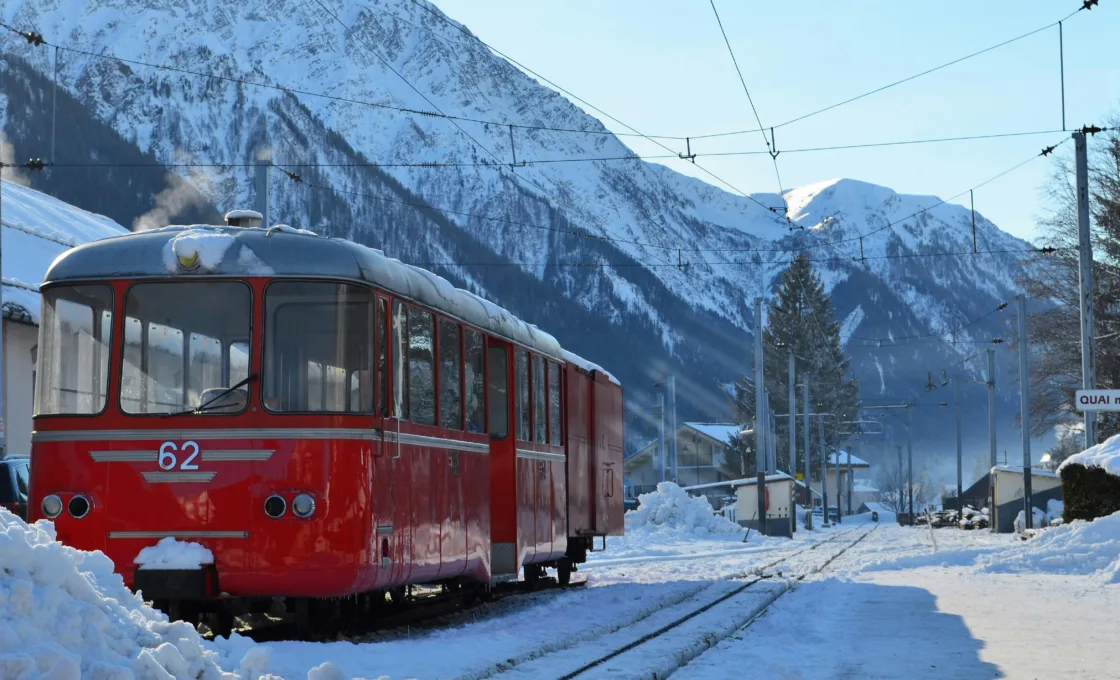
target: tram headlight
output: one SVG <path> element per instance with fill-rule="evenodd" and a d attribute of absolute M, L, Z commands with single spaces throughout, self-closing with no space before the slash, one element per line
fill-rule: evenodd
<path fill-rule="evenodd" d="M 292 509 L 295 515 L 301 518 L 308 518 L 315 512 L 316 506 L 314 498 L 308 494 L 304 493 L 296 496 L 292 502 Z"/>
<path fill-rule="evenodd" d="M 175 252 L 178 263 L 181 269 L 188 271 L 196 269 L 199 265 L 200 255 L 198 250 L 185 248 L 182 249 L 176 248 Z"/>
<path fill-rule="evenodd" d="M 79 494 L 71 498 L 67 506 L 69 512 L 75 519 L 80 519 L 87 515 L 90 509 L 91 505 L 88 499 Z"/>
<path fill-rule="evenodd" d="M 272 495 L 265 500 L 264 509 L 267 515 L 272 518 L 278 518 L 284 515 L 287 508 L 287 504 L 283 497 L 276 495 Z"/>
<path fill-rule="evenodd" d="M 56 519 L 62 512 L 64 507 L 61 499 L 56 495 L 51 494 L 44 497 L 41 503 L 41 509 L 44 515 L 50 519 Z"/>

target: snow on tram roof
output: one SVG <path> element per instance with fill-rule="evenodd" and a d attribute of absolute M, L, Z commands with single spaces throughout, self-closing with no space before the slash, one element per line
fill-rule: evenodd
<path fill-rule="evenodd" d="M 171 226 L 105 239 L 69 250 L 53 262 L 44 279 L 48 283 L 91 278 L 131 278 L 210 275 L 223 276 L 269 275 L 286 276 L 323 276 L 365 281 L 461 319 L 483 329 L 549 355 L 605 371 L 561 349 L 556 338 L 493 303 L 469 291 L 459 289 L 437 274 L 386 256 L 384 252 L 343 239 L 320 236 L 308 231 L 285 228 L 234 227 L 207 225 Z M 191 271 L 182 271 L 177 264 L 192 253 L 198 255 Z"/>

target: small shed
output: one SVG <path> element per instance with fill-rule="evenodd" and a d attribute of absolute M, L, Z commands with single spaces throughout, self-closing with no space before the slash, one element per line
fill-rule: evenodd
<path fill-rule="evenodd" d="M 997 466 L 991 469 L 994 490 L 993 495 L 994 515 L 992 521 L 996 531 L 1000 533 L 1014 533 L 1014 522 L 1019 512 L 1024 510 L 1024 481 L 1023 468 L 1019 466 Z M 1046 512 L 1049 500 L 1062 500 L 1061 480 L 1057 472 L 1045 469 L 1032 467 L 1030 471 L 1032 484 L 1032 506 Z"/>
<path fill-rule="evenodd" d="M 766 535 L 792 537 L 795 530 L 794 478 L 784 472 L 766 476 L 765 490 L 766 494 Z M 759 519 L 758 480 L 749 478 L 735 481 L 734 485 L 737 502 L 738 524 L 762 532 Z"/>

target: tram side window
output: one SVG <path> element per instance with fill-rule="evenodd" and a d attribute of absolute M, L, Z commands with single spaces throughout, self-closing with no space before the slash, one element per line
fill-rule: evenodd
<path fill-rule="evenodd" d="M 440 385 L 440 423 L 443 428 L 455 430 L 462 430 L 461 367 L 461 348 L 460 339 L 461 333 L 459 325 L 446 319 L 441 319 L 439 323 Z"/>
<path fill-rule="evenodd" d="M 369 340 L 373 332 L 373 291 L 357 285 L 331 282 L 279 281 L 269 285 L 265 292 L 265 308 L 264 399 L 266 408 L 274 412 L 373 413 L 372 380 L 373 349 Z"/>
<path fill-rule="evenodd" d="M 533 378 L 533 393 L 534 443 L 547 443 L 546 398 L 545 369 L 543 358 L 534 354 L 532 358 Z"/>
<path fill-rule="evenodd" d="M 505 439 L 509 434 L 508 362 L 505 347 L 489 347 L 487 354 L 489 371 L 488 375 L 489 405 L 489 432 L 491 437 L 495 439 Z"/>
<path fill-rule="evenodd" d="M 385 417 L 389 416 L 388 407 L 388 380 L 389 376 L 388 367 L 387 312 L 387 300 L 378 298 L 376 302 L 376 349 L 377 355 L 376 364 L 376 373 L 378 382 L 377 399 L 377 413 Z"/>
<path fill-rule="evenodd" d="M 483 338 L 481 333 L 468 329 L 465 335 L 466 356 L 464 364 L 465 372 L 465 386 L 467 431 L 474 433 L 481 433 L 485 431 L 485 400 Z"/>
<path fill-rule="evenodd" d="M 408 374 L 409 322 L 408 306 L 400 301 L 393 301 L 392 327 L 393 387 L 393 411 L 396 418 L 404 420 L 409 419 L 409 385 Z"/>
<path fill-rule="evenodd" d="M 523 350 L 515 350 L 517 402 L 517 439 L 523 441 L 531 441 L 530 414 L 530 405 L 529 358 L 527 353 Z"/>
<path fill-rule="evenodd" d="M 113 313 L 113 290 L 107 286 L 93 285 L 54 287 L 43 293 L 43 311 L 40 328 L 39 349 L 36 382 L 36 414 L 41 415 L 71 415 L 96 414 L 103 410 L 106 401 Z"/>
<path fill-rule="evenodd" d="M 414 307 L 410 312 L 409 335 L 409 384 L 411 421 L 418 424 L 436 425 L 435 396 L 435 377 L 433 348 L 433 314 Z"/>
<path fill-rule="evenodd" d="M 562 393 L 561 386 L 561 374 L 558 364 L 549 361 L 548 366 L 549 414 L 549 443 L 554 446 L 559 446 L 563 445 L 562 434 L 561 397 Z"/>

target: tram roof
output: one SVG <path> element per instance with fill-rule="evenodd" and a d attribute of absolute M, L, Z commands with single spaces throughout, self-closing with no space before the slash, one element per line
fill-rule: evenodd
<path fill-rule="evenodd" d="M 555 337 L 471 292 L 454 287 L 449 281 L 433 273 L 386 256 L 382 251 L 345 240 L 281 226 L 269 228 L 197 225 L 168 227 L 109 238 L 78 246 L 60 255 L 46 272 L 45 283 L 110 278 L 187 278 L 203 276 L 274 276 L 283 277 L 310 276 L 364 281 L 460 319 L 489 332 L 558 359 L 594 366 L 562 349 Z M 183 271 L 176 256 L 192 252 L 198 256 L 197 269 Z"/>

